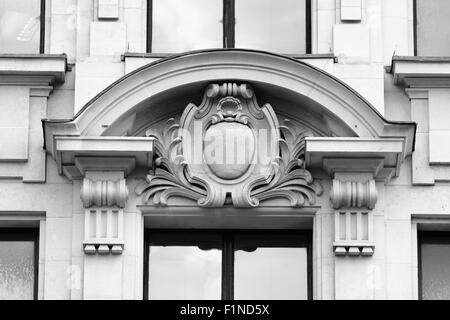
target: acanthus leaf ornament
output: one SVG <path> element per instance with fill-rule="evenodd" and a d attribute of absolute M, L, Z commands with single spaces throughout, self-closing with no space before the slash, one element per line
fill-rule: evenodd
<path fill-rule="evenodd" d="M 177 136 L 179 125 L 174 122 L 176 121 L 172 118 L 167 121 L 166 127 L 161 131 L 153 130 L 147 131 L 146 135 L 155 138 L 155 152 L 158 156 L 155 160 L 155 169 L 147 175 L 145 182 L 137 186 L 136 191 L 137 195 L 144 195 L 143 202 L 148 203 L 152 198 L 153 204 L 167 206 L 169 197 L 179 196 L 197 201 L 200 206 L 207 196 L 207 189 L 206 184 L 199 181 L 194 185 L 184 174 L 187 163 L 180 152 L 180 144 L 182 140 L 182 136 Z"/>
<path fill-rule="evenodd" d="M 303 132 L 297 132 L 288 119 L 280 127 L 275 113 L 269 103 L 259 108 L 253 89 L 247 84 L 226 83 L 221 85 L 209 84 L 200 107 L 189 104 L 181 117 L 179 124 L 170 118 L 163 130 L 148 130 L 145 135 L 155 137 L 155 168 L 149 172 L 145 181 L 136 188 L 137 195 L 143 195 L 143 202 L 167 206 L 170 198 L 179 197 L 195 200 L 200 207 L 221 207 L 230 202 L 236 207 L 258 207 L 262 202 L 280 198 L 287 199 L 291 207 L 300 207 L 315 204 L 316 196 L 322 193 L 321 185 L 314 181 L 310 173 L 304 168 L 305 138 Z"/>

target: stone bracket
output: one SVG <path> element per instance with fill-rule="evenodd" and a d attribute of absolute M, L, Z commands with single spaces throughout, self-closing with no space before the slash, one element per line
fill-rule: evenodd
<path fill-rule="evenodd" d="M 356 210 L 347 209 L 335 211 L 335 241 L 333 244 L 334 251 L 336 256 L 373 256 L 375 247 L 373 241 L 373 219 L 372 212 L 365 210 Z"/>
<path fill-rule="evenodd" d="M 333 182 L 330 198 L 335 210 L 335 240 L 333 244 L 333 249 L 336 256 L 346 256 L 355 257 L 359 256 L 368 257 L 373 256 L 375 248 L 373 240 L 373 215 L 372 210 L 375 206 L 378 197 L 375 181 L 372 179 L 364 182 L 358 181 L 343 181 L 335 179 Z"/>
<path fill-rule="evenodd" d="M 115 181 L 102 180 L 94 181 L 85 177 L 80 196 L 85 208 L 85 235 L 83 243 L 84 252 L 87 254 L 121 254 L 124 248 L 123 231 L 123 209 L 128 198 L 128 190 L 125 179 L 119 179 Z"/>
<path fill-rule="evenodd" d="M 115 208 L 94 208 L 94 209 L 85 209 L 85 239 L 83 243 L 84 252 L 87 254 L 110 254 L 108 253 L 117 254 L 121 254 L 124 248 L 123 233 L 123 210 Z"/>

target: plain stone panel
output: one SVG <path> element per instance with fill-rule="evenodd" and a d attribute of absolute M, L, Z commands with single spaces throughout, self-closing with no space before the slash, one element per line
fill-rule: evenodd
<path fill-rule="evenodd" d="M 95 60 L 93 61 L 81 62 L 77 65 L 75 85 L 75 103 L 74 112 L 75 114 L 91 99 L 119 78 L 123 76 L 124 72 L 124 63 L 120 62 L 112 62 L 108 61 L 104 62 L 95 61 Z"/>
<path fill-rule="evenodd" d="M 0 180 L 0 201 L 2 204 L 2 210 L 7 211 L 45 211 L 47 214 L 47 218 L 52 217 L 67 217 L 71 215 L 72 201 L 71 197 L 72 191 L 71 185 L 61 184 L 53 184 L 49 185 L 43 184 L 24 184 L 20 181 L 16 180 L 12 180 L 8 181 Z"/>
<path fill-rule="evenodd" d="M 74 114 L 74 102 L 75 90 L 74 89 L 70 90 L 54 90 L 51 97 L 48 101 L 48 110 L 47 117 L 51 119 L 69 119 L 73 118 Z"/>
<path fill-rule="evenodd" d="M 364 59 L 368 61 L 371 55 L 370 48 L 370 34 L 368 26 L 360 24 L 335 24 L 333 27 L 333 44 L 334 52 L 340 59 L 344 58 L 353 58 Z"/>
<path fill-rule="evenodd" d="M 69 266 L 68 275 L 68 287 L 70 291 L 70 300 L 83 300 L 83 290 L 84 256 L 82 257 L 73 257 L 71 261 L 71 265 Z"/>
<path fill-rule="evenodd" d="M 146 6 L 146 0 L 127 0 L 123 2 L 123 6 L 125 9 L 130 8 L 139 8 L 144 9 Z"/>
<path fill-rule="evenodd" d="M 0 89 L 0 160 L 18 160 L 22 161 L 27 160 L 28 156 L 29 118 L 30 101 L 29 94 L 29 89 L 25 87 L 1 86 Z"/>
<path fill-rule="evenodd" d="M 75 0 L 58 0 L 56 1 L 52 1 L 51 4 L 51 11 L 52 15 L 59 14 L 67 14 L 67 11 L 71 8 L 75 6 L 76 6 L 77 1 Z"/>
<path fill-rule="evenodd" d="M 332 10 L 325 10 L 319 9 L 317 13 L 318 26 L 317 29 L 317 37 L 318 53 L 334 53 L 333 48 L 333 26 L 335 22 L 336 16 L 334 9 L 334 3 Z"/>
<path fill-rule="evenodd" d="M 29 118 L 29 89 L 26 87 L 4 86 L 0 86 L 0 127 L 15 127 L 28 128 Z"/>
<path fill-rule="evenodd" d="M 76 38 L 76 49 L 77 61 L 82 61 L 87 58 L 90 54 L 90 24 L 94 19 L 93 4 L 91 0 L 78 0 L 77 5 L 77 23 Z"/>
<path fill-rule="evenodd" d="M 84 79 L 85 82 L 82 84 L 80 84 L 75 92 L 76 96 L 75 107 L 74 113 L 77 114 L 83 107 L 88 102 L 106 88 L 117 80 L 119 78 L 99 77 L 89 77 Z"/>
<path fill-rule="evenodd" d="M 136 286 L 142 287 L 143 283 L 138 283 L 136 280 L 136 270 L 142 265 L 139 265 L 139 259 L 135 256 L 124 256 L 123 259 L 123 299 L 130 300 L 137 299 L 136 294 Z"/>
<path fill-rule="evenodd" d="M 366 258 L 360 257 L 356 258 L 342 257 L 337 257 L 335 261 L 335 299 L 340 300 L 371 300 L 375 299 L 375 291 L 382 281 L 382 271 L 379 267 L 375 265 L 375 260 L 372 258 Z M 354 271 L 358 269 L 358 273 Z"/>
<path fill-rule="evenodd" d="M 450 89 L 430 89 L 429 92 L 429 112 L 430 130 L 450 130 Z"/>
<path fill-rule="evenodd" d="M 84 257 L 83 243 L 84 239 L 84 230 L 85 216 L 84 212 L 80 213 L 76 213 L 72 215 L 71 246 L 71 253 L 72 257 Z"/>
<path fill-rule="evenodd" d="M 70 290 L 68 284 L 71 263 L 68 259 L 67 261 L 46 261 L 45 266 L 45 275 L 44 298 L 46 300 L 70 300 Z"/>
<path fill-rule="evenodd" d="M 437 164 L 439 165 L 450 164 L 450 130 L 432 130 L 429 135 L 430 157 L 430 164 Z"/>
<path fill-rule="evenodd" d="M 75 61 L 76 55 L 76 31 L 77 27 L 76 12 L 76 6 L 67 6 L 64 14 L 53 14 L 51 18 L 51 29 L 50 48 L 50 53 L 55 54 L 60 54 L 64 53 L 68 55 L 68 61 Z M 52 2 L 58 2 L 57 0 Z"/>
<path fill-rule="evenodd" d="M 409 22 L 406 18 L 392 17 L 384 17 L 383 22 L 383 27 L 385 32 L 383 41 L 384 43 L 384 65 L 391 65 L 392 59 L 394 55 L 406 56 L 411 54 L 409 38 Z M 396 2 L 391 0 L 390 2 Z"/>
<path fill-rule="evenodd" d="M 118 22 L 105 22 L 91 22 L 91 31 L 90 52 L 91 56 L 97 56 L 120 55 L 127 51 L 126 42 L 127 38 L 126 29 L 126 24 Z"/>
<path fill-rule="evenodd" d="M 383 79 L 376 79 L 378 78 L 371 79 L 349 78 L 342 78 L 341 80 L 345 82 L 372 104 L 378 111 L 382 116 L 385 113 L 384 108 L 384 83 Z"/>
<path fill-rule="evenodd" d="M 0 137 L 1 141 L 0 146 L 0 159 L 3 161 L 24 161 L 28 159 L 28 128 L 5 128 L 0 127 Z"/>
<path fill-rule="evenodd" d="M 72 235 L 72 218 L 51 218 L 46 221 L 46 257 L 46 264 L 50 261 L 65 261 L 71 259 Z"/>
<path fill-rule="evenodd" d="M 409 101 L 407 97 L 403 93 L 393 92 L 386 92 L 386 90 L 384 94 L 385 98 L 385 116 L 387 120 L 394 121 L 408 121 L 411 117 L 411 109 Z"/>
<path fill-rule="evenodd" d="M 355 21 L 360 21 L 362 18 L 362 1 L 360 0 L 341 0 L 341 18 L 342 20 Z"/>
<path fill-rule="evenodd" d="M 143 10 L 140 8 L 125 8 L 124 11 L 124 17 L 127 27 L 127 52 L 146 52 L 146 39 L 145 35 L 146 25 L 146 20 L 142 19 L 143 15 Z"/>
<path fill-rule="evenodd" d="M 407 264 L 409 268 L 411 264 L 411 223 L 410 219 L 406 220 L 387 220 L 385 225 L 386 245 L 386 263 L 394 263 Z"/>
<path fill-rule="evenodd" d="M 317 6 L 319 10 L 332 10 L 334 11 L 336 7 L 336 1 L 334 0 L 322 0 L 317 2 L 318 3 Z"/>
<path fill-rule="evenodd" d="M 46 153 L 43 147 L 44 143 L 44 138 L 42 132 L 42 124 L 41 119 L 46 118 L 47 104 L 47 97 L 38 96 L 30 97 L 30 117 L 29 140 L 29 159 L 27 165 L 27 169 L 24 173 L 23 177 L 23 181 L 32 183 L 45 182 L 45 169 Z"/>
<path fill-rule="evenodd" d="M 392 300 L 409 300 L 414 299 L 413 294 L 411 278 L 411 270 L 412 272 L 411 264 L 398 264 L 386 263 L 386 287 L 387 299 Z"/>
<path fill-rule="evenodd" d="M 123 255 L 108 255 L 104 256 L 100 255 L 85 255 L 84 272 L 84 282 L 83 297 L 87 300 L 98 299 L 107 300 L 122 299 L 122 283 L 123 261 Z"/>
<path fill-rule="evenodd" d="M 127 74 L 141 67 L 150 63 L 152 63 L 160 59 L 161 58 L 137 58 L 127 57 L 125 60 L 125 74 Z"/>
<path fill-rule="evenodd" d="M 429 133 L 430 127 L 429 101 L 425 99 L 412 99 L 410 103 L 411 107 L 411 120 L 417 123 L 417 133 Z"/>
<path fill-rule="evenodd" d="M 119 17 L 119 0 L 98 0 L 98 5 L 97 10 L 98 14 L 97 14 L 99 19 L 118 19 Z"/>

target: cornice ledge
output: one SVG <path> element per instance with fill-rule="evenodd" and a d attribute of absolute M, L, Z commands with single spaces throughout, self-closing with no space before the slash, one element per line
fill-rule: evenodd
<path fill-rule="evenodd" d="M 57 55 L 41 54 L 0 54 L 0 85 L 25 85 L 29 86 L 38 85 L 52 85 L 65 82 L 65 73 L 69 71 L 66 54 Z"/>
<path fill-rule="evenodd" d="M 336 172 L 354 173 L 370 173 L 376 181 L 381 181 L 387 183 L 394 177 L 399 176 L 401 164 L 405 157 L 405 139 L 401 138 L 368 139 L 364 138 L 310 138 L 306 137 L 306 168 L 320 168 L 325 170 L 332 178 Z"/>
<path fill-rule="evenodd" d="M 414 57 L 394 56 L 392 60 L 391 72 L 394 76 L 394 83 L 401 86 L 413 88 L 435 88 L 450 87 L 450 57 Z"/>
<path fill-rule="evenodd" d="M 152 166 L 153 154 L 153 147 L 154 139 L 150 137 L 95 137 L 63 136 L 54 136 L 54 155 L 57 165 L 59 174 L 63 174 L 71 180 L 77 179 L 81 179 L 86 171 L 120 171 L 127 175 L 131 173 L 137 166 L 148 168 Z"/>

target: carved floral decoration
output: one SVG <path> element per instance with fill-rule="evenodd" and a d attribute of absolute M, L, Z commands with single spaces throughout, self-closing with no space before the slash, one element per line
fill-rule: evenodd
<path fill-rule="evenodd" d="M 148 130 L 146 135 L 155 138 L 154 150 L 156 155 L 154 166 L 144 181 L 136 189 L 136 193 L 143 196 L 143 202 L 165 206 L 169 205 L 169 199 L 174 197 L 194 200 L 201 207 L 221 207 L 228 204 L 238 207 L 258 207 L 262 202 L 275 199 L 287 199 L 291 207 L 301 207 L 307 205 L 314 205 L 317 196 L 322 194 L 322 188 L 318 182 L 314 181 L 309 171 L 305 169 L 304 161 L 305 149 L 305 134 L 296 129 L 287 118 L 280 127 L 272 107 L 268 104 L 259 108 L 253 90 L 246 84 L 225 83 L 221 85 L 213 84 L 208 87 L 200 106 L 188 105 L 178 124 L 173 118 L 168 120 L 164 130 Z M 195 164 L 193 160 L 196 152 L 191 150 L 185 134 L 195 130 L 194 121 L 199 121 L 205 137 L 214 130 L 228 129 L 238 135 L 243 135 L 250 140 L 250 160 L 256 160 L 258 152 L 251 143 L 258 143 L 257 130 L 267 129 L 269 137 L 268 160 L 248 161 L 239 165 L 211 164 L 207 155 L 202 157 L 201 163 Z M 224 137 L 225 145 L 234 147 L 234 140 Z"/>

